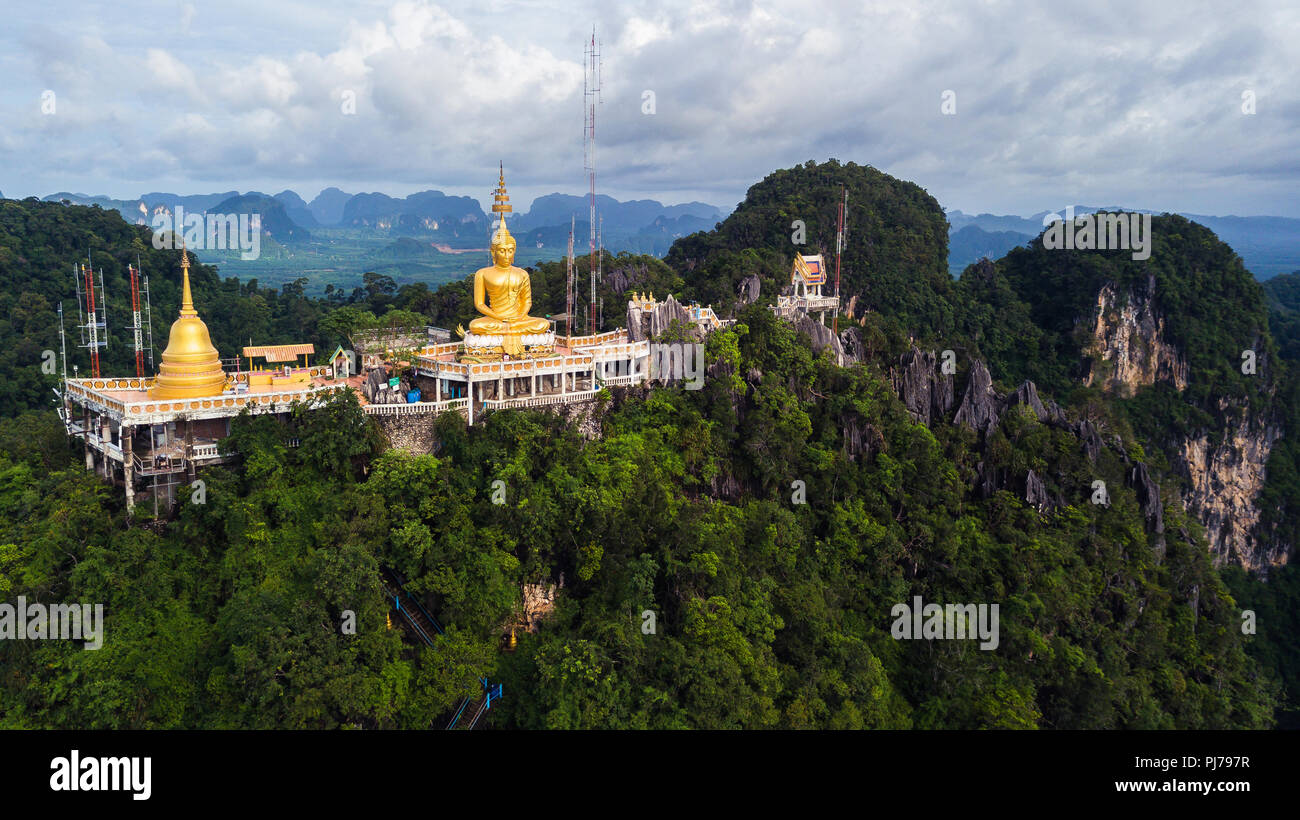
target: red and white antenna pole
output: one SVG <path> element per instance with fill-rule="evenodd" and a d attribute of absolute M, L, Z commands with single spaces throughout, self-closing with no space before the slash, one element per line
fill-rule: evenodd
<path fill-rule="evenodd" d="M 836 252 L 836 275 L 835 294 L 837 301 L 836 309 L 833 315 L 833 331 L 838 337 L 838 321 L 841 274 L 841 262 L 844 240 L 844 222 L 847 199 L 847 189 L 842 185 L 842 198 L 839 204 Z"/>
<path fill-rule="evenodd" d="M 589 206 L 590 300 L 588 310 L 588 333 L 594 333 L 595 311 L 599 265 L 597 241 L 596 194 L 596 112 L 600 99 L 600 58 L 594 28 L 586 52 L 586 70 L 584 80 L 584 93 L 585 117 L 584 128 L 585 168 L 589 177 Z"/>
<path fill-rule="evenodd" d="M 92 378 L 100 378 L 99 345 L 93 269 L 88 265 L 82 266 L 88 300 L 87 302 L 89 342 L 89 351 L 91 363 Z"/>
<path fill-rule="evenodd" d="M 566 295 L 566 336 L 571 337 L 575 296 L 574 263 L 574 238 L 575 218 L 571 213 L 571 227 L 568 239 L 567 260 Z"/>
<path fill-rule="evenodd" d="M 139 284 L 139 272 L 133 265 L 128 265 L 131 292 L 132 312 L 132 326 L 135 357 L 136 376 L 141 379 L 145 376 L 143 356 L 142 317 Z"/>

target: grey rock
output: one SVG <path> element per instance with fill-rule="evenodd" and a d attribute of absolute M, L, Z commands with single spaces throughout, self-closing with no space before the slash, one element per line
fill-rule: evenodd
<path fill-rule="evenodd" d="M 861 457 L 869 460 L 877 453 L 882 451 L 885 447 L 885 440 L 882 433 L 874 426 L 854 414 L 841 420 L 841 430 L 845 453 L 850 460 L 856 461 Z"/>
<path fill-rule="evenodd" d="M 737 288 L 739 305 L 744 306 L 757 301 L 760 295 L 761 287 L 761 283 L 757 274 L 750 274 L 742 279 Z"/>
<path fill-rule="evenodd" d="M 931 352 L 923 352 L 915 348 L 900 356 L 899 367 L 894 376 L 895 390 L 911 415 L 919 422 L 930 427 L 932 420 L 932 391 L 936 366 L 936 356 Z"/>
<path fill-rule="evenodd" d="M 1091 463 L 1096 463 L 1104 446 L 1101 436 L 1093 423 L 1087 420 L 1080 420 L 1069 429 L 1080 439 L 1084 453 Z"/>
<path fill-rule="evenodd" d="M 860 334 L 856 327 L 850 327 L 840 332 L 839 338 L 846 361 L 863 362 L 866 358 L 865 348 L 862 342 Z"/>
<path fill-rule="evenodd" d="M 895 390 L 913 417 L 928 426 L 942 419 L 946 419 L 955 402 L 955 388 L 953 376 L 941 374 L 936 355 L 932 352 L 924 352 L 914 348 L 901 356 L 899 366 L 892 374 Z"/>
<path fill-rule="evenodd" d="M 1040 513 L 1044 513 L 1052 507 L 1053 503 L 1041 478 L 1033 470 L 1029 470 L 1026 477 L 1025 498 L 1027 503 Z"/>
<path fill-rule="evenodd" d="M 981 499 L 988 499 L 996 493 L 1000 486 L 996 469 L 981 461 L 976 465 L 976 488 Z"/>
<path fill-rule="evenodd" d="M 1055 424 L 1063 424 L 1065 420 L 1064 413 L 1058 405 L 1050 401 L 1045 403 L 1040 399 L 1034 382 L 1027 380 L 1018 387 L 1006 400 L 1007 407 L 1013 404 L 1024 405 L 1030 407 L 1040 422 Z"/>
<path fill-rule="evenodd" d="M 998 404 L 997 397 L 992 387 L 991 375 L 983 362 L 977 359 L 973 364 L 965 393 L 954 419 L 954 423 L 967 425 L 976 430 L 988 434 L 998 423 Z"/>
<path fill-rule="evenodd" d="M 642 341 L 656 338 L 665 332 L 675 320 L 689 327 L 693 327 L 688 311 L 671 294 L 650 311 L 646 311 L 629 302 L 627 309 L 627 327 L 631 341 Z"/>
<path fill-rule="evenodd" d="M 1139 462 L 1128 472 L 1129 485 L 1135 489 L 1137 499 L 1149 528 L 1158 535 L 1163 536 L 1164 531 L 1163 510 L 1159 486 L 1150 475 L 1146 464 Z"/>
<path fill-rule="evenodd" d="M 845 359 L 845 355 L 839 339 L 828 326 L 824 325 L 806 314 L 800 314 L 793 324 L 796 332 L 807 334 L 811 338 L 813 350 L 818 353 L 827 348 L 831 349 L 833 358 L 836 363 L 842 365 Z"/>

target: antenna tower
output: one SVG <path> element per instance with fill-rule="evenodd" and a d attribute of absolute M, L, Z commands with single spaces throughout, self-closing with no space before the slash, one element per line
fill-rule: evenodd
<path fill-rule="evenodd" d="M 59 331 L 62 371 L 61 390 L 57 391 L 60 401 L 58 412 L 66 430 L 71 433 L 69 405 L 67 395 L 67 375 L 66 338 L 63 317 L 63 304 L 61 300 L 58 304 L 57 312 L 59 323 Z"/>
<path fill-rule="evenodd" d="M 840 295 L 841 269 L 841 260 L 845 237 L 844 223 L 847 205 L 847 188 L 842 185 L 842 196 L 838 211 L 838 221 L 836 251 L 836 272 L 835 295 L 837 302 L 836 310 L 833 316 L 833 332 L 838 338 L 838 318 L 840 306 L 838 302 Z"/>
<path fill-rule="evenodd" d="M 79 271 L 74 264 L 74 280 L 76 281 L 79 315 L 80 346 L 88 349 L 90 357 L 92 378 L 99 378 L 101 374 L 100 368 L 99 349 L 108 347 L 108 336 L 106 328 L 107 311 L 102 272 L 100 270 L 98 286 L 95 281 L 95 273 L 89 264 L 82 263 Z"/>
<path fill-rule="evenodd" d="M 144 378 L 146 374 L 145 363 L 145 352 L 147 349 L 150 371 L 153 364 L 153 351 L 151 325 L 148 309 L 149 297 L 147 280 L 142 282 L 142 273 L 139 267 L 128 265 L 131 292 L 132 314 L 132 324 L 125 329 L 132 331 L 136 374 L 138 378 Z M 149 325 L 147 338 L 144 327 L 146 321 Z"/>
<path fill-rule="evenodd" d="M 589 179 L 590 279 L 590 299 L 588 313 L 588 333 L 596 333 L 593 323 L 596 316 L 597 284 L 600 279 L 600 262 L 597 245 L 596 188 L 596 120 L 597 108 L 601 103 L 601 58 L 593 27 L 591 38 L 585 50 L 584 107 L 584 146 L 585 166 Z"/>
<path fill-rule="evenodd" d="M 568 239 L 567 261 L 566 296 L 566 320 L 567 326 L 566 335 L 572 337 L 572 330 L 575 295 L 574 256 L 574 239 L 575 217 L 571 214 L 571 226 Z"/>

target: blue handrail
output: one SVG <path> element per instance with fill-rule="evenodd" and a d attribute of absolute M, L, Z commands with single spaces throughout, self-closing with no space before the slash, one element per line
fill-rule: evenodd
<path fill-rule="evenodd" d="M 401 615 L 413 628 L 427 644 L 432 647 L 433 643 L 432 638 L 422 629 L 418 623 L 408 612 L 408 610 L 402 608 L 399 597 L 394 596 L 395 607 Z"/>
<path fill-rule="evenodd" d="M 405 620 L 430 647 L 434 647 L 434 642 L 411 614 L 408 607 L 404 608 L 401 601 L 403 594 L 429 622 L 440 636 L 446 634 L 437 621 L 397 579 L 396 572 L 390 572 L 398 592 L 392 595 L 394 606 Z M 492 685 L 486 677 L 479 678 L 484 691 L 482 704 L 469 721 L 468 728 L 473 729 L 483 714 L 490 709 L 493 701 L 502 699 L 502 684 Z M 476 698 L 467 696 L 462 702 L 448 724 L 446 729 L 455 729 L 469 706 Z"/>

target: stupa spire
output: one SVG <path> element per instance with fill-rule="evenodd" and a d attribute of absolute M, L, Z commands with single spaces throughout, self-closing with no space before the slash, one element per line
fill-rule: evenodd
<path fill-rule="evenodd" d="M 189 263 L 187 251 L 182 236 L 182 257 L 181 264 L 183 277 L 182 298 L 182 303 L 180 311 L 180 316 L 197 316 L 198 314 L 194 306 L 191 289 L 189 273 Z"/>
<path fill-rule="evenodd" d="M 499 182 L 498 187 L 494 192 L 494 203 L 491 211 L 500 215 L 499 225 L 493 240 L 495 244 L 500 237 L 501 241 L 510 237 L 506 221 L 506 214 L 512 212 L 512 207 L 509 203 L 509 199 L 504 178 L 503 161 L 499 167 Z"/>

